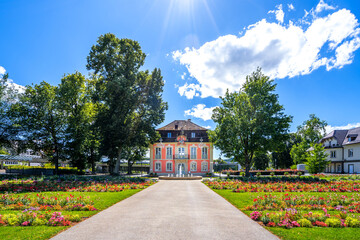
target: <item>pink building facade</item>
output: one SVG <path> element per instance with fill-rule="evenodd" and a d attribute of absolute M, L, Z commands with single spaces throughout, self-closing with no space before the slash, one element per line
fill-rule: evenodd
<path fill-rule="evenodd" d="M 158 142 L 150 145 L 150 172 L 160 175 L 168 175 L 172 176 L 187 175 L 203 175 L 213 172 L 213 145 L 209 141 L 206 129 L 197 125 L 189 120 L 176 120 L 171 123 L 161 128 L 157 129 L 161 136 Z"/>

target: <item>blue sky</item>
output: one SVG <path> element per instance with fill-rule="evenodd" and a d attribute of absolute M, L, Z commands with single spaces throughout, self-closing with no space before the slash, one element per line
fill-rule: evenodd
<path fill-rule="evenodd" d="M 259 66 L 276 81 L 280 102 L 285 108 L 285 112 L 293 116 L 292 131 L 307 118 L 310 113 L 314 113 L 330 125 L 328 129 L 360 126 L 360 80 L 360 60 L 359 56 L 360 32 L 358 21 L 360 17 L 360 3 L 356 0 L 297 1 L 237 0 L 151 0 L 75 1 L 71 0 L 51 1 L 28 1 L 0 0 L 0 73 L 8 72 L 15 84 L 26 85 L 44 80 L 52 84 L 58 84 L 63 75 L 77 70 L 87 75 L 86 66 L 86 57 L 99 35 L 110 32 L 121 38 L 130 38 L 138 41 L 147 55 L 144 69 L 160 68 L 165 79 L 164 98 L 169 104 L 164 124 L 177 119 L 191 119 L 199 125 L 214 128 L 214 124 L 209 118 L 212 108 L 220 104 L 219 96 L 228 88 L 233 91 L 238 90 L 247 75 Z"/>

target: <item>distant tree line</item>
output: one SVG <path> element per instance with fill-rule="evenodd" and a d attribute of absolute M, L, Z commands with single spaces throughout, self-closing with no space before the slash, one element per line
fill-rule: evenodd
<path fill-rule="evenodd" d="M 140 69 L 144 64 L 146 55 L 142 51 L 138 42 L 128 39 L 120 39 L 110 33 L 100 36 L 96 44 L 92 46 L 86 66 L 89 71 L 89 78 L 78 72 L 64 75 L 59 85 L 54 86 L 45 81 L 38 84 L 26 86 L 23 94 L 9 87 L 8 75 L 1 76 L 0 87 L 0 146 L 10 147 L 12 143 L 16 142 L 19 150 L 29 148 L 39 152 L 55 164 L 55 173 L 58 169 L 59 160 L 68 160 L 76 167 L 81 170 L 91 166 L 94 172 L 95 164 L 103 155 L 108 157 L 114 174 L 119 173 L 120 159 L 127 159 L 130 166 L 136 161 L 143 157 L 149 144 L 154 142 L 159 137 L 154 128 L 164 121 L 165 113 L 168 107 L 162 98 L 164 82 L 160 69 L 155 68 L 152 72 Z"/>

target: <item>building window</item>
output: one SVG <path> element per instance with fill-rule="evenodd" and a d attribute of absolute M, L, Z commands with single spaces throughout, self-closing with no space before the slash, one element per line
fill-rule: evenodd
<path fill-rule="evenodd" d="M 354 141 L 356 138 L 357 137 L 351 136 L 348 137 L 348 142 Z"/>
<path fill-rule="evenodd" d="M 208 159 L 208 148 L 207 147 L 203 147 L 202 150 L 202 159 Z"/>
<path fill-rule="evenodd" d="M 196 159 L 197 158 L 196 155 L 197 155 L 196 152 L 197 151 L 196 147 L 191 147 L 191 159 Z"/>
<path fill-rule="evenodd" d="M 172 147 L 167 147 L 166 150 L 166 158 L 168 159 L 172 159 L 173 158 L 172 154 L 173 155 L 172 151 Z"/>
<path fill-rule="evenodd" d="M 353 157 L 353 149 L 348 149 L 348 157 Z"/>
<path fill-rule="evenodd" d="M 189 156 L 185 155 L 185 148 L 183 147 L 179 147 L 178 149 L 178 153 L 177 158 L 180 159 L 187 159 L 188 157 Z"/>
<path fill-rule="evenodd" d="M 173 166 L 172 162 L 167 162 L 166 167 L 166 171 L 172 171 L 172 166 Z"/>
<path fill-rule="evenodd" d="M 167 138 L 171 138 L 171 132 L 170 132 L 168 133 L 167 134 Z"/>
<path fill-rule="evenodd" d="M 156 162 L 155 165 L 155 171 L 161 171 L 161 162 Z"/>
<path fill-rule="evenodd" d="M 336 151 L 331 151 L 330 154 L 331 159 L 332 158 L 336 158 Z"/>
<path fill-rule="evenodd" d="M 156 151 L 155 158 L 157 159 L 161 159 L 161 148 L 158 147 L 154 150 Z"/>
<path fill-rule="evenodd" d="M 191 167 L 191 171 L 197 171 L 197 163 L 196 162 L 192 162 L 191 165 L 190 169 Z"/>
<path fill-rule="evenodd" d="M 196 135 L 195 132 L 192 132 L 191 134 L 191 138 L 195 138 Z"/>
<path fill-rule="evenodd" d="M 341 172 L 341 165 L 337 165 L 337 172 Z"/>
<path fill-rule="evenodd" d="M 202 162 L 201 167 L 201 171 L 208 171 L 208 163 L 206 162 Z"/>

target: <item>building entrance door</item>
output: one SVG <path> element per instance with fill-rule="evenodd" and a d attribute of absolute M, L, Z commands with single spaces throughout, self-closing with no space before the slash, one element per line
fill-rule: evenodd
<path fill-rule="evenodd" d="M 349 174 L 353 174 L 354 172 L 354 164 L 349 164 L 348 167 L 348 172 Z"/>

